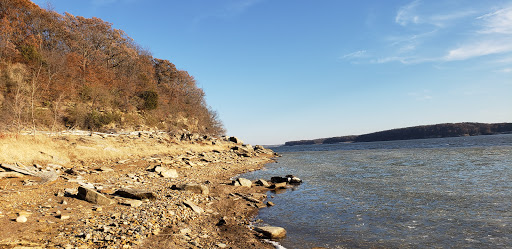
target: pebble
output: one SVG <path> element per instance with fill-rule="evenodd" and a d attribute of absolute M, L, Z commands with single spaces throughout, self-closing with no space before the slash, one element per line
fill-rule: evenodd
<path fill-rule="evenodd" d="M 16 222 L 20 223 L 24 223 L 28 221 L 26 220 L 28 220 L 26 216 L 19 216 L 16 218 Z"/>

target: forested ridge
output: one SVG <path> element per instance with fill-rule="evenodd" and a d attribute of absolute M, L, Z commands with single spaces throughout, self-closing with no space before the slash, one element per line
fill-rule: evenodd
<path fill-rule="evenodd" d="M 54 11 L 43 9 L 28 0 L 0 0 L 0 101 L 1 129 L 5 131 L 19 131 L 24 129 L 45 130 L 58 130 L 66 127 L 71 128 L 96 130 L 115 129 L 138 129 L 146 127 L 172 131 L 185 129 L 191 132 L 219 135 L 224 133 L 223 127 L 215 112 L 206 104 L 203 90 L 197 87 L 195 79 L 185 71 L 177 69 L 175 65 L 167 60 L 154 58 L 149 51 L 143 49 L 121 30 L 112 28 L 112 24 L 97 18 L 85 18 L 68 13 L 60 14 Z"/>
<path fill-rule="evenodd" d="M 344 142 L 361 142 L 384 141 L 400 140 L 423 139 L 431 138 L 452 137 L 466 136 L 489 135 L 504 133 L 512 133 L 512 123 L 497 123 L 493 124 L 479 123 L 447 123 L 443 124 L 429 125 L 402 128 L 376 132 L 362 135 L 357 135 L 325 138 L 310 140 L 290 141 L 285 143 L 286 146 L 316 144 L 330 144 Z"/>

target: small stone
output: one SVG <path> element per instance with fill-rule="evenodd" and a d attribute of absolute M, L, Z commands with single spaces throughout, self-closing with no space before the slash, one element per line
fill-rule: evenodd
<path fill-rule="evenodd" d="M 60 220 L 65 220 L 70 219 L 70 216 L 68 215 L 62 215 L 62 214 L 59 216 Z"/>
<path fill-rule="evenodd" d="M 266 205 L 270 207 L 270 206 L 274 206 L 276 204 L 272 203 L 274 202 L 268 201 Z"/>
<path fill-rule="evenodd" d="M 216 246 L 220 248 L 225 248 L 228 246 L 226 244 L 222 243 L 218 243 Z"/>
<path fill-rule="evenodd" d="M 20 223 L 24 223 L 27 222 L 28 218 L 27 220 L 27 217 L 23 216 L 19 216 L 16 218 L 16 222 Z"/>
<path fill-rule="evenodd" d="M 114 169 L 107 167 L 104 166 L 104 167 L 99 168 L 98 171 L 107 172 L 113 172 L 114 170 Z"/>
<path fill-rule="evenodd" d="M 63 205 L 67 205 L 68 203 L 64 200 L 60 203 Z"/>
<path fill-rule="evenodd" d="M 136 200 L 128 199 L 129 200 L 124 200 L 120 202 L 121 204 L 126 205 L 132 207 L 139 207 L 144 203 L 140 200 Z"/>
<path fill-rule="evenodd" d="M 205 211 L 202 208 L 196 205 L 190 201 L 184 201 L 183 203 L 190 208 L 195 212 L 199 214 L 203 213 Z"/>

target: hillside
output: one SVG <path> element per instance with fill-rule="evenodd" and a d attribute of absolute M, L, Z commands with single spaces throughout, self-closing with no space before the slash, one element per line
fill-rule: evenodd
<path fill-rule="evenodd" d="M 445 123 L 447 124 L 442 124 L 419 126 L 381 131 L 367 134 L 326 138 L 310 140 L 290 141 L 285 143 L 285 146 L 316 144 L 330 144 L 344 142 L 361 142 L 384 141 L 400 140 L 423 139 L 431 138 L 452 137 L 467 136 L 488 135 L 512 132 L 512 123 L 498 123 L 494 124 L 476 123 Z"/>
<path fill-rule="evenodd" d="M 112 24 L 97 18 L 86 18 L 66 13 L 62 15 L 53 11 L 43 9 L 28 0 L 0 0 L 0 116 L 0 123 L 2 131 L 19 131 L 24 129 L 45 130 L 57 130 L 65 127 L 94 130 L 131 129 L 149 128 L 172 131 L 185 129 L 191 132 L 216 135 L 225 133 L 223 127 L 215 112 L 206 104 L 203 90 L 198 88 L 195 79 L 185 71 L 177 69 L 175 65 L 169 61 L 152 57 L 151 53 L 143 49 L 131 38 L 121 30 L 113 29 Z"/>

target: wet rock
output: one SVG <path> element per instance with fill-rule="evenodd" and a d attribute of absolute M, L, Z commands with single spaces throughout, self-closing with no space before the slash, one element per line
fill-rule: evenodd
<path fill-rule="evenodd" d="M 267 188 L 271 186 L 267 181 L 263 179 L 260 179 L 258 180 L 254 183 L 260 186 L 267 187 Z"/>
<path fill-rule="evenodd" d="M 158 197 L 153 192 L 149 192 L 144 190 L 136 189 L 118 189 L 114 194 L 122 197 L 140 200 L 147 199 L 152 200 L 154 200 Z"/>
<path fill-rule="evenodd" d="M 286 188 L 287 183 L 285 182 L 279 182 L 281 183 L 276 183 L 272 185 L 272 188 L 278 189 L 282 189 Z"/>
<path fill-rule="evenodd" d="M 286 235 L 286 230 L 283 228 L 281 227 L 277 227 L 268 226 L 264 227 L 255 227 L 255 230 L 258 232 L 262 233 L 266 238 L 273 239 L 280 239 L 285 237 Z"/>
<path fill-rule="evenodd" d="M 287 175 L 286 178 L 287 178 L 289 183 L 292 184 L 301 184 L 302 182 L 303 181 L 299 178 L 292 175 Z"/>
<path fill-rule="evenodd" d="M 288 178 L 286 177 L 274 176 L 276 177 L 271 177 L 271 182 L 274 183 L 279 183 L 286 182 L 284 183 L 288 182 Z"/>
<path fill-rule="evenodd" d="M 93 190 L 89 188 L 85 188 L 81 186 L 78 189 L 78 197 L 89 202 L 100 205 L 109 205 L 113 203 L 113 201 L 104 195 Z"/>
<path fill-rule="evenodd" d="M 266 205 L 269 207 L 272 206 L 276 205 L 273 203 L 274 202 L 268 201 Z"/>

